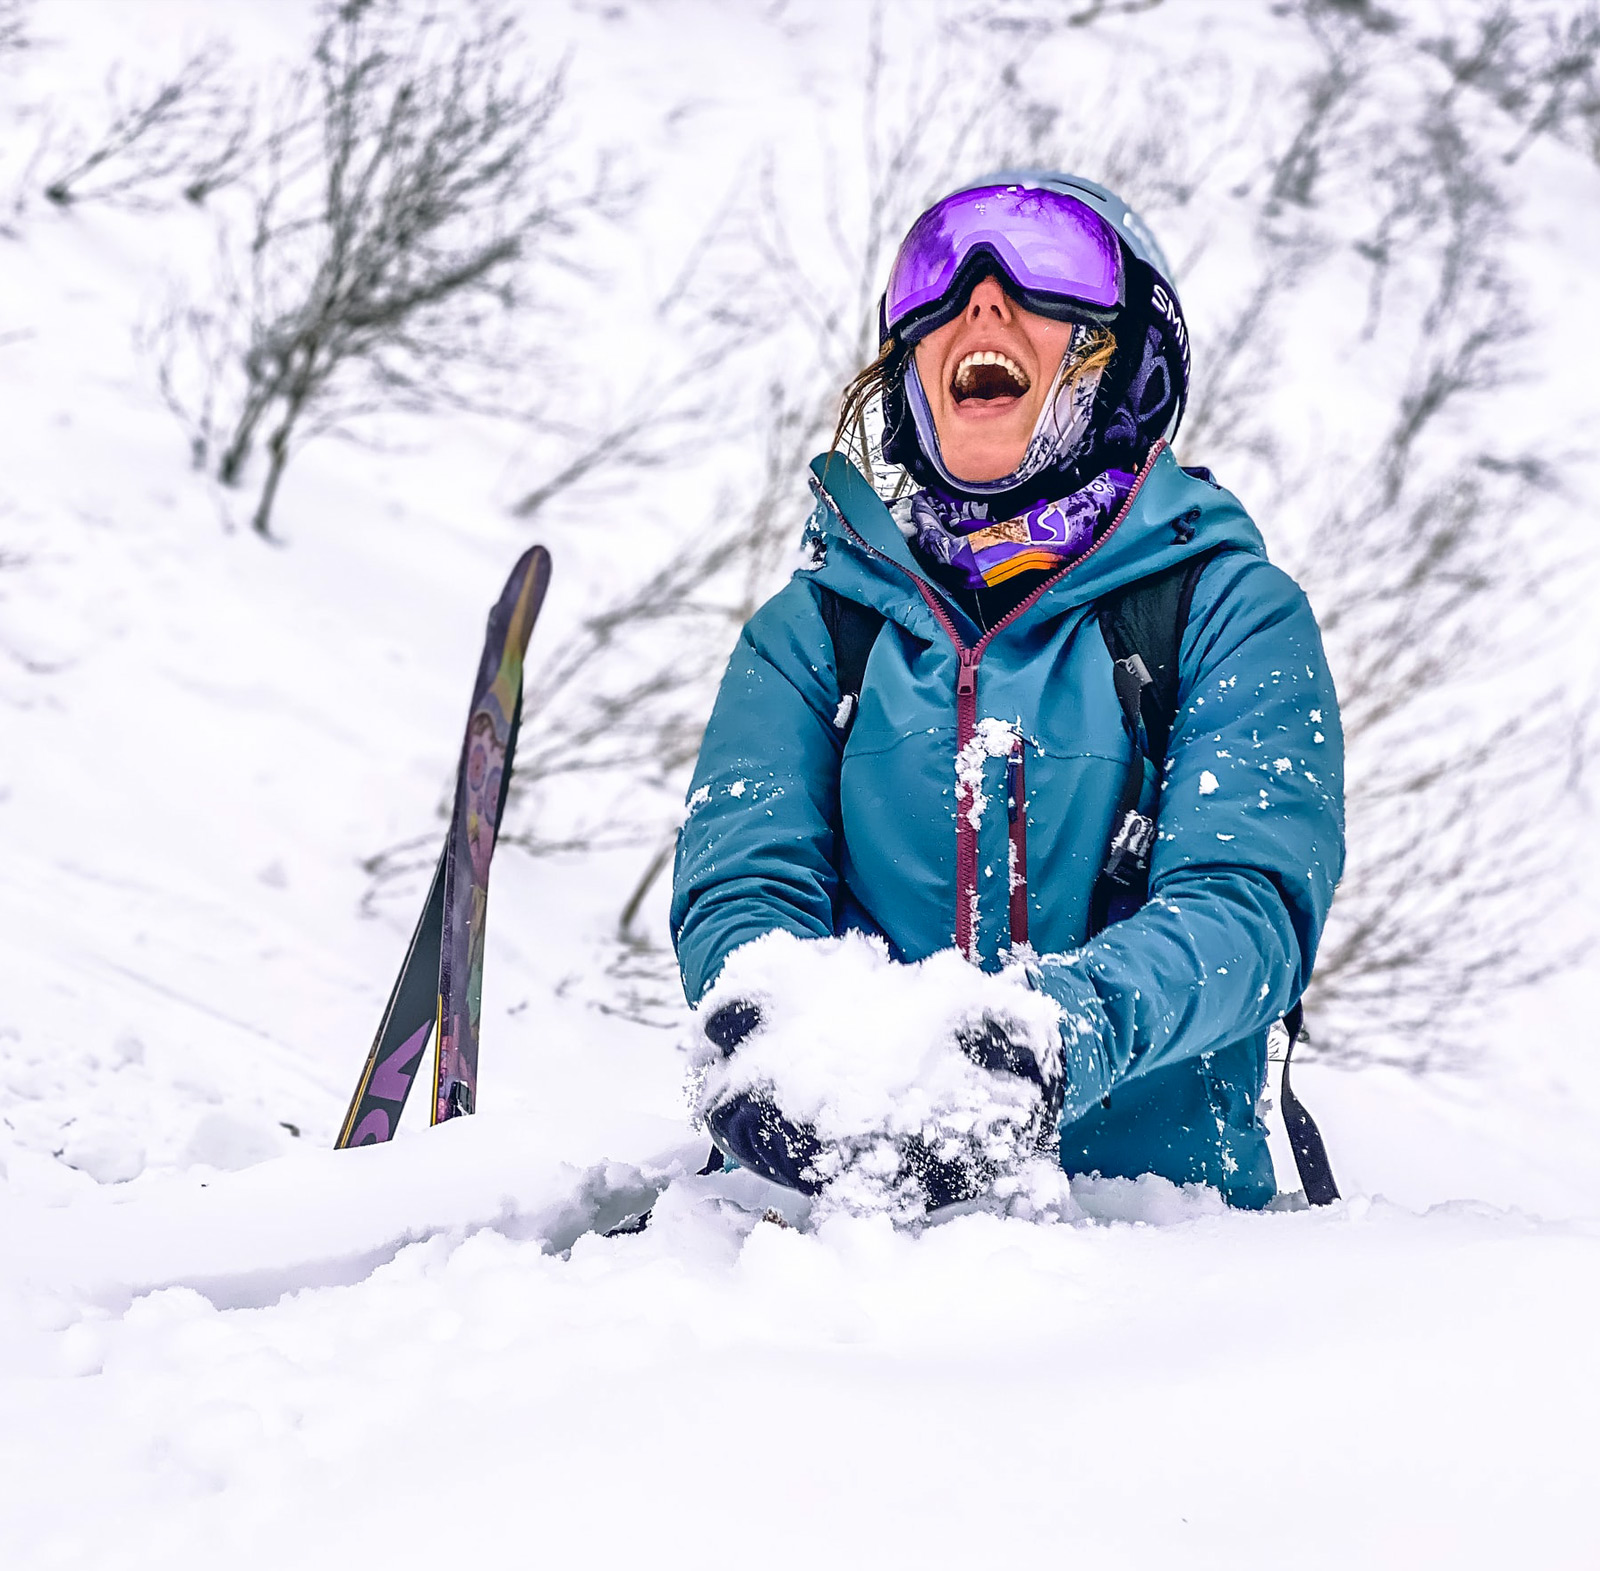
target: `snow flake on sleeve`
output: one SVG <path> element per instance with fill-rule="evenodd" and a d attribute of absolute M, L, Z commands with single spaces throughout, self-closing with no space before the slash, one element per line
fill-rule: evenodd
<path fill-rule="evenodd" d="M 1201 772 L 1198 789 L 1201 796 L 1208 796 L 1216 792 L 1219 788 L 1220 783 L 1216 775 L 1207 769 Z"/>

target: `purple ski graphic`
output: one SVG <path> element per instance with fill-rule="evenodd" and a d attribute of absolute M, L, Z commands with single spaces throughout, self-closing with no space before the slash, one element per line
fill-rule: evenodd
<path fill-rule="evenodd" d="M 548 584 L 551 560 L 543 547 L 533 547 L 519 560 L 490 616 L 460 760 L 450 829 L 422 912 L 336 1144 L 339 1148 L 385 1141 L 393 1136 L 429 1038 L 437 1026 L 432 1123 L 470 1111 L 475 1106 L 488 873 L 514 756 L 526 648 Z"/>

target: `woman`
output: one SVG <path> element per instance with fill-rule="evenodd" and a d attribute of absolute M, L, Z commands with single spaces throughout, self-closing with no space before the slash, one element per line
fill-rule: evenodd
<path fill-rule="evenodd" d="M 898 252 L 881 308 L 882 354 L 846 391 L 840 432 L 863 427 L 866 404 L 881 399 L 885 466 L 903 467 L 902 494 L 888 503 L 838 450 L 814 462 L 813 559 L 744 628 L 705 735 L 677 855 L 672 922 L 686 993 L 696 1003 L 737 947 L 771 930 L 822 938 L 855 928 L 882 935 L 895 959 L 913 962 L 952 944 L 987 971 L 1027 943 L 1031 983 L 1061 1003 L 1064 1021 L 1059 1081 L 993 1031 L 967 1045 L 993 1067 L 1038 1077 L 1066 1171 L 1211 1183 L 1234 1205 L 1261 1207 L 1276 1191 L 1257 1103 L 1264 1088 L 1267 1028 L 1301 998 L 1342 864 L 1342 745 L 1335 694 L 1310 606 L 1294 582 L 1267 561 L 1261 537 L 1237 500 L 1201 469 L 1182 470 L 1171 452 L 1188 385 L 1188 336 L 1166 263 L 1144 225 L 1113 193 L 1080 178 L 1027 173 L 997 177 L 948 196 L 917 219 Z M 792 1187 L 815 1188 L 816 1137 L 748 1098 L 715 1110 L 710 1126 L 723 1152 Z M 1112 648 L 1129 616 L 1151 627 L 1150 603 L 1167 606 L 1177 671 L 1165 717 L 1142 649 Z M 707 1034 L 728 1052 L 760 1021 L 755 1008 L 733 1008 L 707 1021 Z M 838 679 L 864 637 L 871 646 L 856 700 Z M 962 1196 L 963 1180 L 927 1179 L 929 1204 Z M 1163 600 L 1130 585 L 1181 584 Z"/>

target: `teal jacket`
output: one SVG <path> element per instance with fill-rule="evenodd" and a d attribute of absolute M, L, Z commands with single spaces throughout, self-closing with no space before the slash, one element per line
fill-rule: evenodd
<path fill-rule="evenodd" d="M 1061 1160 L 1068 1171 L 1210 1183 L 1236 1205 L 1263 1206 L 1276 1190 L 1258 1103 L 1264 1085 L 1267 1029 L 1304 991 L 1343 862 L 1342 731 L 1317 624 L 1299 586 L 1267 560 L 1261 536 L 1236 498 L 1157 447 L 1120 518 L 1085 557 L 1058 574 L 987 637 L 925 577 L 889 511 L 858 471 L 838 456 L 813 463 L 818 501 L 806 537 L 811 562 L 751 618 L 730 661 L 703 743 L 678 844 L 671 923 L 687 997 L 697 1002 L 734 948 L 774 928 L 816 938 L 854 927 L 883 935 L 896 958 L 912 962 L 955 943 L 983 968 L 996 969 L 1020 922 L 1038 957 L 1032 977 L 1066 1009 Z M 1197 553 L 1216 552 L 1199 576 L 1180 650 L 1179 706 L 1163 779 L 1147 778 L 1145 807 L 1158 817 L 1148 902 L 1090 938 L 1090 900 L 1133 749 L 1093 605 L 1111 590 Z M 883 614 L 853 726 L 843 733 L 832 644 L 817 597 L 822 585 Z M 1022 814 L 1009 816 L 1004 734 L 983 721 L 1007 722 L 1021 736 Z M 970 736 L 1002 737 L 998 749 L 968 745 L 965 784 L 958 786 L 957 753 Z M 1010 871 L 1020 851 L 1026 888 L 1014 895 Z"/>

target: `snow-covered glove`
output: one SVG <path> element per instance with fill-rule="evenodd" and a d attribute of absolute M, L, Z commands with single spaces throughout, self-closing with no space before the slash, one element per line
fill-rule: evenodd
<path fill-rule="evenodd" d="M 956 1040 L 963 1053 L 980 1067 L 993 1073 L 1008 1073 L 1030 1081 L 1039 1089 L 1041 1100 L 1040 1140 L 1046 1140 L 1054 1133 L 1063 1098 L 1063 1081 L 1058 1060 L 1051 1063 L 1048 1070 L 1041 1065 L 1032 1047 L 1025 1041 L 1016 1039 L 1007 1028 L 1007 1022 L 986 1013 L 979 1023 L 957 1032 Z"/>
<path fill-rule="evenodd" d="M 1063 1083 L 1058 1062 L 1043 1068 L 1031 1047 L 1008 1032 L 1005 1022 L 987 1013 L 980 1021 L 957 1032 L 955 1040 L 963 1055 L 988 1073 L 1013 1075 L 1036 1086 L 1039 1106 L 1029 1125 L 1035 1147 L 1042 1152 L 1050 1148 L 1056 1139 L 1063 1098 Z M 951 1155 L 938 1151 L 918 1135 L 905 1142 L 903 1174 L 920 1188 L 929 1211 L 978 1196 L 991 1185 L 998 1171 L 996 1164 L 978 1149 L 966 1149 Z"/>
<path fill-rule="evenodd" d="M 910 964 L 893 960 L 883 939 L 855 933 L 815 940 L 775 930 L 733 951 L 702 1001 L 688 1049 L 690 1108 L 723 1150 L 761 1175 L 813 1195 L 828 1213 L 880 1214 L 914 1224 L 938 1207 L 971 1196 L 1044 1214 L 1061 1196 L 1040 1198 L 1060 1174 L 1059 1161 L 1039 1158 L 1059 1119 L 1061 1006 L 1034 988 L 1020 965 L 996 974 L 982 973 L 951 948 Z"/>
<path fill-rule="evenodd" d="M 710 1109 L 705 1120 L 717 1147 L 745 1167 L 778 1184 L 812 1196 L 822 1187 L 814 1176 L 814 1163 L 822 1148 L 814 1129 L 788 1121 L 766 1095 L 746 1091 L 730 1095 Z M 761 1023 L 760 1007 L 747 1000 L 736 1000 L 720 1007 L 704 1021 L 703 1032 L 724 1059 Z"/>

